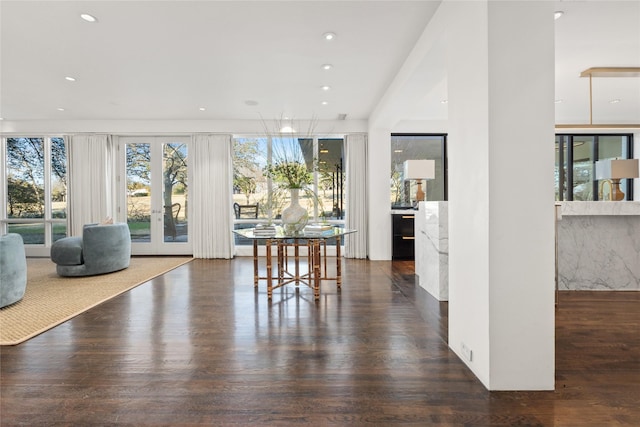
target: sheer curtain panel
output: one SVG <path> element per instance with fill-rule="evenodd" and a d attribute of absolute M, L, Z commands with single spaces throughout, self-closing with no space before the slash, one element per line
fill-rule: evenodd
<path fill-rule="evenodd" d="M 367 211 L 367 188 L 366 184 L 367 168 L 367 134 L 355 134 L 346 136 L 345 146 L 346 168 L 346 185 L 347 209 L 345 221 L 346 228 L 351 229 L 357 229 L 356 233 L 348 235 L 345 239 L 345 257 L 350 258 L 366 258 L 368 255 L 368 243 L 367 238 L 368 232 Z"/>
<path fill-rule="evenodd" d="M 82 227 L 86 224 L 99 222 L 109 216 L 116 218 L 116 208 L 115 195 L 117 191 L 116 184 L 116 147 L 110 135 L 74 135 L 68 138 L 68 199 L 69 211 L 68 216 L 69 236 L 82 236 Z"/>
<path fill-rule="evenodd" d="M 198 258 L 220 258 L 229 259 L 233 257 L 234 249 L 232 233 L 232 135 L 193 135 L 192 153 L 193 181 L 192 205 L 193 243 L 193 257 Z"/>

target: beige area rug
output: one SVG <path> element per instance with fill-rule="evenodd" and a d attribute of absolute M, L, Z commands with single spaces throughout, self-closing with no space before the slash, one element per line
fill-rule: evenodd
<path fill-rule="evenodd" d="M 27 285 L 25 295 L 22 300 L 10 306 L 0 309 L 0 345 L 14 345 L 25 341 L 86 311 L 95 306 L 192 260 L 192 257 L 132 257 L 130 265 L 127 269 L 118 272 L 96 276 L 70 278 L 57 276 L 55 264 L 47 258 L 28 258 Z"/>

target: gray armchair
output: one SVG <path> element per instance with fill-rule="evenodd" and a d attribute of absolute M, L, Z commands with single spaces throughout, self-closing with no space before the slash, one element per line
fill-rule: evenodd
<path fill-rule="evenodd" d="M 51 247 L 51 260 L 57 264 L 56 270 L 60 276 L 87 276 L 108 273 L 124 269 L 129 266 L 131 254 L 131 238 L 128 225 L 124 223 L 117 223 L 113 224 L 101 225 L 92 224 L 83 226 L 83 237 L 68 237 L 57 240 Z"/>
<path fill-rule="evenodd" d="M 23 240 L 20 234 L 10 233 L 5 235 L 0 236 L 0 307 L 4 307 L 17 302 L 21 300 L 25 293 L 27 281 L 27 269 L 26 258 Z"/>

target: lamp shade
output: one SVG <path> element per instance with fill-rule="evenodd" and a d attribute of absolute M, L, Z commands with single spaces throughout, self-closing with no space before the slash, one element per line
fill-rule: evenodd
<path fill-rule="evenodd" d="M 639 178 L 639 172 L 638 159 L 607 159 L 596 161 L 595 179 L 599 180 L 604 179 L 618 179 Z"/>
<path fill-rule="evenodd" d="M 435 160 L 406 160 L 404 163 L 404 172 L 403 176 L 404 180 L 435 179 Z"/>

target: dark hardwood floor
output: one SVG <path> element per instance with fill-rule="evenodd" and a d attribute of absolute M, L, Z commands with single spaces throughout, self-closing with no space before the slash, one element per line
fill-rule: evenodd
<path fill-rule="evenodd" d="M 439 303 L 414 284 L 413 262 L 343 261 L 343 287 L 339 293 L 332 282 L 323 283 L 320 301 L 315 302 L 310 288 L 289 286 L 275 291 L 272 302 L 268 302 L 264 285 L 255 293 L 251 258 L 230 260 L 196 260 L 138 287 L 20 345 L 0 348 L 0 422 L 2 426 L 172 425 L 255 426 L 288 425 L 543 426 L 640 426 L 640 292 L 562 292 L 557 310 L 556 390 L 547 392 L 488 392 L 446 345 L 447 303 Z"/>

